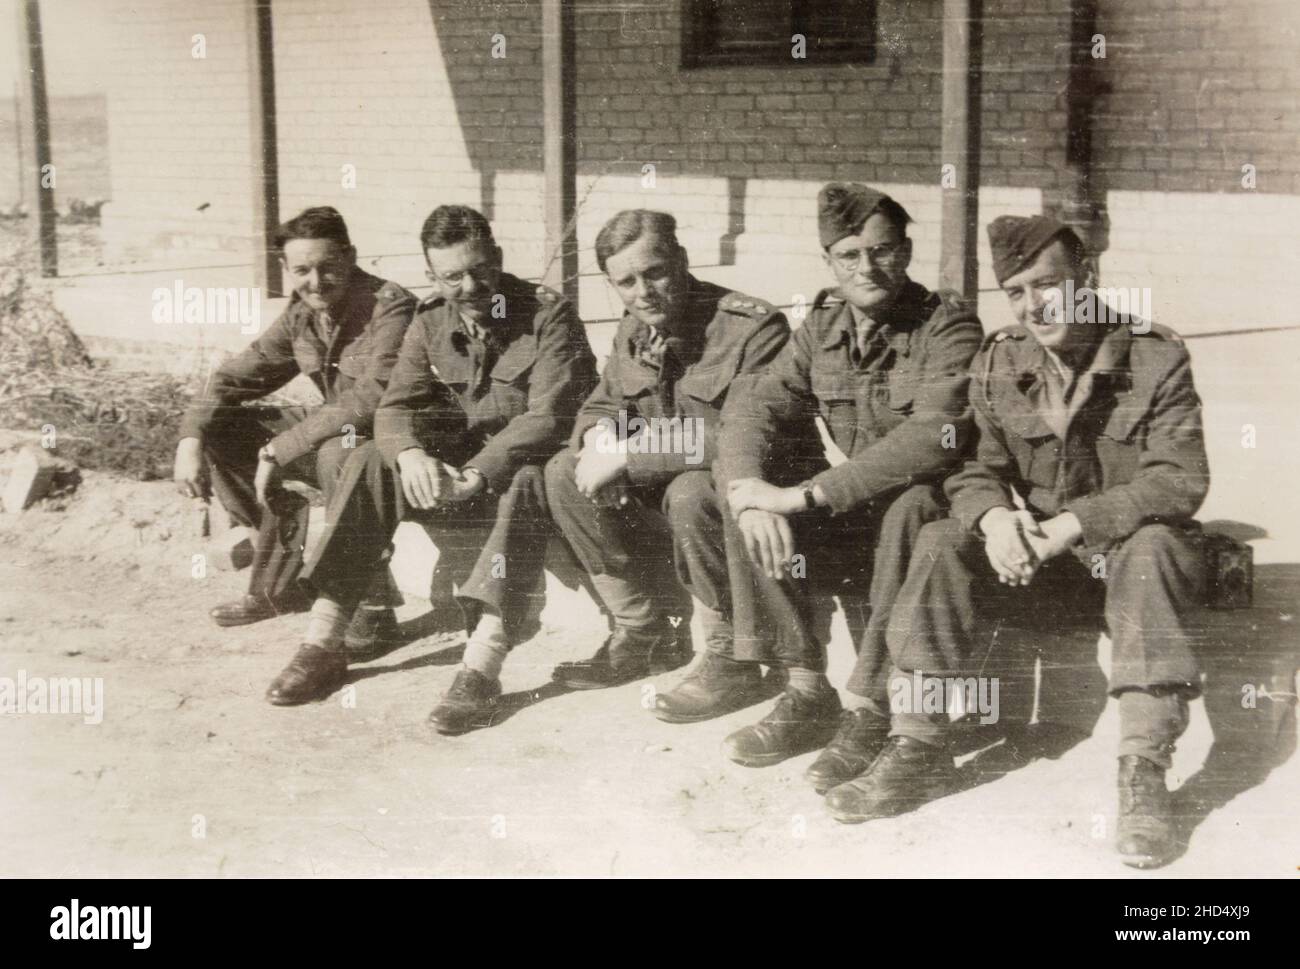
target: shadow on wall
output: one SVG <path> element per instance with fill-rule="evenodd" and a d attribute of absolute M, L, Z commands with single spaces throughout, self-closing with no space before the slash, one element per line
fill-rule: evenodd
<path fill-rule="evenodd" d="M 682 69 L 682 3 L 651 5 L 628 2 L 581 6 L 576 11 L 576 132 L 579 180 L 614 175 L 634 186 L 649 162 L 656 166 L 658 178 L 726 181 L 725 209 L 714 210 L 712 198 L 699 214 L 714 233 L 722 266 L 736 264 L 736 239 L 746 231 L 745 201 L 750 180 L 803 182 L 839 179 L 932 184 L 940 140 L 942 6 L 937 0 L 882 0 L 877 27 L 878 53 L 874 63 L 788 62 L 761 65 Z M 542 172 L 541 12 L 538 5 L 483 0 L 453 5 L 429 1 L 431 23 L 446 69 L 459 128 L 472 166 L 480 178 L 480 205 L 490 220 L 506 217 L 507 192 L 498 175 Z M 921 126 L 892 117 L 896 137 L 872 137 L 885 128 L 890 109 L 921 110 L 931 122 Z M 1050 164 L 1036 165 L 1034 175 L 1047 175 Z"/>

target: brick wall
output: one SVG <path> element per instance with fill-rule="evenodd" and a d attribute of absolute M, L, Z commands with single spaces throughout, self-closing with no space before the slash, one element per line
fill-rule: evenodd
<path fill-rule="evenodd" d="M 917 218 L 915 276 L 933 285 L 938 262 L 942 0 L 880 0 L 877 64 L 680 70 L 680 1 L 577 3 L 580 236 L 584 315 L 591 319 L 615 312 L 589 251 L 599 225 L 622 206 L 645 205 L 674 211 L 700 273 L 784 303 L 825 281 L 816 248 L 813 202 L 819 183 L 830 178 L 864 179 L 893 191 Z M 1110 247 L 1101 264 L 1108 284 L 1152 286 L 1156 317 L 1185 330 L 1299 322 L 1281 287 L 1300 270 L 1294 226 L 1300 223 L 1300 7 L 1291 0 L 1100 0 L 1098 30 L 1106 39 L 1106 58 L 1097 64 L 1105 92 L 1096 101 L 1095 169 L 1111 218 Z M 275 36 L 283 213 L 326 201 L 342 209 L 365 256 L 384 256 L 374 268 L 410 284 L 422 282 L 416 235 L 424 213 L 441 201 L 481 206 L 492 218 L 512 270 L 531 276 L 542 271 L 540 6 L 521 2 L 398 0 L 276 0 Z M 243 3 L 125 3 L 117 41 L 128 64 L 110 100 L 115 222 L 124 238 L 140 240 L 162 228 L 246 246 L 249 191 Z M 1068 0 L 986 0 L 981 219 L 1055 206 L 1066 186 L 1065 154 Z M 1000 298 L 993 293 L 980 306 L 990 325 L 1006 319 Z M 190 58 L 189 35 L 207 30 L 207 63 Z M 1243 164 L 1255 165 L 1257 186 L 1241 186 Z M 490 56 L 495 34 L 505 37 L 506 57 Z M 642 184 L 645 164 L 655 165 L 655 186 Z M 355 188 L 343 185 L 348 165 L 355 166 Z M 984 252 L 982 286 L 993 286 Z"/>

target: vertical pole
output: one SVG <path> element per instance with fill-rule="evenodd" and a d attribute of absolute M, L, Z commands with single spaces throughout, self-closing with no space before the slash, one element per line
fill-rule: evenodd
<path fill-rule="evenodd" d="M 41 273 L 43 277 L 57 277 L 57 236 L 55 198 L 56 174 L 53 167 L 50 140 L 50 125 L 43 52 L 39 0 L 22 0 L 19 6 L 20 25 L 19 42 L 21 69 L 29 84 L 29 115 L 32 123 L 34 164 L 34 188 L 36 192 Z"/>
<path fill-rule="evenodd" d="M 250 61 L 250 148 L 253 176 L 252 192 L 255 283 L 268 298 L 282 295 L 282 274 L 273 242 L 274 234 L 279 223 L 277 134 L 272 24 L 272 0 L 248 0 L 248 46 Z"/>
<path fill-rule="evenodd" d="M 578 266 L 576 208 L 576 74 L 574 13 L 572 0 L 542 0 L 543 145 L 545 245 L 547 264 L 543 280 L 545 284 L 560 291 L 576 305 L 578 296 Z"/>
<path fill-rule="evenodd" d="M 24 207 L 27 199 L 28 185 L 26 167 L 26 148 L 24 140 L 24 127 L 23 98 L 19 82 L 15 80 L 13 89 L 14 107 L 14 124 L 17 161 L 18 183 L 18 197 L 17 201 L 20 208 Z"/>
<path fill-rule="evenodd" d="M 1097 257 L 1107 247 L 1104 199 L 1095 184 L 1092 167 L 1093 109 L 1096 98 L 1102 91 L 1097 62 L 1092 56 L 1092 38 L 1095 34 L 1098 13 L 1096 0 L 1071 0 L 1070 62 L 1066 93 L 1067 131 L 1065 158 L 1065 184 L 1061 208 L 1061 221 L 1075 230 L 1084 241 L 1089 256 Z"/>
<path fill-rule="evenodd" d="M 940 286 L 956 290 L 969 300 L 976 299 L 978 283 L 977 241 L 978 237 L 978 197 L 980 177 L 980 114 L 982 23 L 982 0 L 944 0 L 942 120 L 941 158 L 943 164 L 953 164 L 956 169 L 956 187 L 943 189 L 942 202 Z"/>

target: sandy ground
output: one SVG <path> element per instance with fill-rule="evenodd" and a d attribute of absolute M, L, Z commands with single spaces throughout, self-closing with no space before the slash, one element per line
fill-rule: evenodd
<path fill-rule="evenodd" d="M 542 633 L 513 656 L 503 677 L 511 714 L 496 727 L 449 740 L 427 731 L 423 716 L 454 675 L 458 640 L 454 634 L 424 635 L 396 652 L 355 669 L 350 687 L 324 703 L 288 710 L 268 706 L 261 693 L 295 648 L 301 615 L 228 631 L 209 624 L 205 609 L 242 591 L 244 575 L 213 571 L 193 579 L 190 556 L 203 549 L 192 517 L 164 484 L 112 481 L 91 474 L 63 508 L 0 516 L 0 675 L 103 677 L 105 706 L 102 724 L 71 714 L 0 714 L 0 841 L 5 847 L 0 874 L 35 874 L 854 875 L 1135 875 L 1113 857 L 1115 706 L 1104 702 L 1093 657 L 1054 679 L 1056 707 L 1093 731 L 1054 757 L 1010 762 L 1006 743 L 966 762 L 969 788 L 902 818 L 849 827 L 835 823 L 800 777 L 812 754 L 760 771 L 732 765 L 718 753 L 723 736 L 762 714 L 760 707 L 692 727 L 662 724 L 644 710 L 649 682 L 597 693 L 556 694 L 548 685 L 552 664 L 592 652 L 600 631 L 572 628 L 553 604 Z M 1300 333 L 1194 342 L 1216 484 L 1202 517 L 1255 539 L 1258 589 L 1254 610 L 1204 615 L 1210 697 L 1197 702 L 1171 777 L 1188 835 L 1187 850 L 1165 874 L 1286 874 L 1300 870 L 1300 762 L 1293 756 L 1295 724 L 1273 700 L 1242 709 L 1242 688 L 1294 667 L 1300 648 L 1292 616 L 1300 583 L 1300 517 L 1296 516 L 1295 373 Z M 842 641 L 832 647 L 832 676 L 841 683 L 850 657 Z M 400 613 L 416 629 L 427 604 L 412 601 Z M 1241 447 L 1242 423 L 1256 425 L 1258 447 Z"/>

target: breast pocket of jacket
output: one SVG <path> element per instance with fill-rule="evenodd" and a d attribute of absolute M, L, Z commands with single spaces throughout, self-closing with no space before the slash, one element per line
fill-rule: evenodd
<path fill-rule="evenodd" d="M 337 363 L 340 389 L 348 389 L 366 374 L 369 360 L 368 346 L 355 343 L 344 350 Z"/>
<path fill-rule="evenodd" d="M 323 355 L 320 347 L 308 340 L 299 339 L 293 343 L 293 353 L 295 361 L 300 371 L 319 384 L 323 365 Z"/>
<path fill-rule="evenodd" d="M 1056 483 L 1062 444 L 1038 414 L 1030 412 L 1009 415 L 1003 419 L 1004 435 L 1008 448 L 1014 456 L 1020 477 L 1032 486 L 1052 489 Z"/>
<path fill-rule="evenodd" d="M 707 413 L 715 413 L 721 410 L 729 387 L 732 374 L 726 367 L 714 366 L 709 368 L 691 369 L 679 379 L 676 390 L 680 409 L 690 416 L 702 416 Z"/>
<path fill-rule="evenodd" d="M 491 373 L 489 389 L 490 395 L 499 416 L 507 421 L 526 412 L 528 407 L 530 380 L 535 359 L 530 357 L 513 357 L 507 356 L 498 361 Z"/>
<path fill-rule="evenodd" d="M 888 385 L 888 405 L 890 410 L 903 417 L 910 416 L 913 412 L 919 387 L 919 373 L 910 367 L 899 367 L 889 372 Z"/>
<path fill-rule="evenodd" d="M 871 402 L 877 400 L 884 403 L 887 385 L 879 378 L 883 375 L 869 373 L 855 374 L 844 371 L 812 372 L 811 384 L 819 415 L 824 421 L 834 443 L 846 455 L 850 455 L 858 434 L 859 414 L 861 406 L 872 406 Z"/>
<path fill-rule="evenodd" d="M 1127 483 L 1133 479 L 1139 466 L 1141 447 L 1141 429 L 1144 413 L 1142 409 L 1121 398 L 1103 426 L 1096 440 L 1097 459 L 1102 471 L 1102 488 L 1109 488 L 1115 485 Z"/>

